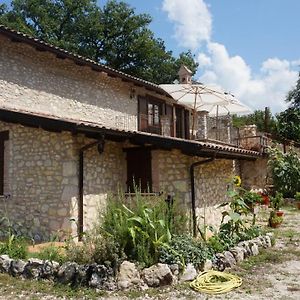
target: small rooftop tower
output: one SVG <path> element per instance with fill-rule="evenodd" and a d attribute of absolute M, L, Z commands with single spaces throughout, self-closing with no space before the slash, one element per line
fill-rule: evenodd
<path fill-rule="evenodd" d="M 192 76 L 193 72 L 188 68 L 184 65 L 181 65 L 181 66 L 178 72 L 179 78 L 180 85 L 181 84 L 191 84 L 192 82 Z"/>

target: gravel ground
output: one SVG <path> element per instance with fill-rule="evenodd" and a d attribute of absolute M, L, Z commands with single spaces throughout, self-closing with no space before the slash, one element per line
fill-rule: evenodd
<path fill-rule="evenodd" d="M 59 299 L 112 299 L 122 300 L 133 299 L 159 299 L 164 300 L 197 299 L 201 300 L 208 299 L 214 300 L 219 299 L 229 299 L 236 300 L 240 299 L 259 300 L 263 299 L 300 300 L 300 286 L 299 282 L 300 274 L 300 212 L 295 209 L 287 209 L 285 213 L 284 223 L 280 229 L 276 229 L 275 234 L 278 236 L 274 247 L 256 257 L 251 258 L 232 270 L 227 271 L 239 275 L 243 280 L 243 285 L 239 288 L 229 293 L 216 296 L 209 296 L 195 292 L 188 287 L 188 285 L 182 286 L 169 287 L 164 289 L 153 289 L 142 292 L 135 292 L 106 294 L 101 296 L 94 291 L 92 292 L 86 291 L 83 293 L 70 293 L 70 291 L 57 291 L 55 287 L 51 291 L 51 285 L 47 284 L 35 283 L 23 281 L 19 279 L 13 279 L 4 277 L 0 277 L 0 300 L 21 299 L 23 300 L 36 299 L 54 300 Z"/>

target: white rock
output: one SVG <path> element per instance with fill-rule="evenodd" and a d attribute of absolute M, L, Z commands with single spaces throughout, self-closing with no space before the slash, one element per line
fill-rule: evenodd
<path fill-rule="evenodd" d="M 127 289 L 135 285 L 137 285 L 141 284 L 141 283 L 140 275 L 134 263 L 132 263 L 128 261 L 124 261 L 120 266 L 119 272 L 117 278 L 117 284 L 119 289 Z"/>
<path fill-rule="evenodd" d="M 194 264 L 188 263 L 181 277 L 180 278 L 180 282 L 190 281 L 194 280 L 197 276 L 197 272 L 194 266 L 192 265 Z"/>

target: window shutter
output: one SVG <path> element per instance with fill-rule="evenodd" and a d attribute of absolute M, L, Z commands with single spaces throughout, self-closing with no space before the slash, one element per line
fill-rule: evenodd
<path fill-rule="evenodd" d="M 138 130 L 143 131 L 145 131 L 146 130 L 148 125 L 147 116 L 148 111 L 147 108 L 147 99 L 144 97 L 139 96 L 138 99 Z"/>

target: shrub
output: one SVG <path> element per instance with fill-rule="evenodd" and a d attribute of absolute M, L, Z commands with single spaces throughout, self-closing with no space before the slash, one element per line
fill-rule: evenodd
<path fill-rule="evenodd" d="M 36 257 L 40 259 L 45 260 L 55 261 L 61 264 L 69 260 L 69 257 L 67 257 L 63 248 L 62 247 L 58 247 L 54 245 L 50 245 L 50 246 L 44 248 L 38 253 L 37 253 Z"/>
<path fill-rule="evenodd" d="M 180 264 L 183 268 L 185 264 L 192 263 L 196 268 L 200 268 L 204 263 L 207 258 L 211 258 L 212 254 L 208 247 L 204 244 L 188 235 L 183 235 L 179 236 L 173 236 L 173 237 L 169 245 L 161 245 L 160 250 L 159 260 L 161 263 L 174 264 Z"/>
<path fill-rule="evenodd" d="M 115 269 L 118 265 L 120 259 L 124 258 L 124 254 L 120 250 L 119 244 L 109 235 L 103 231 L 101 232 L 95 230 L 85 235 L 83 242 L 79 243 L 76 243 L 72 241 L 68 242 L 65 248 L 65 253 L 69 260 L 77 262 L 79 264 L 86 264 L 93 263 L 109 265 Z"/>
<path fill-rule="evenodd" d="M 28 254 L 27 247 L 27 243 L 25 239 L 21 237 L 17 237 L 14 235 L 9 235 L 4 241 L 3 243 L 0 243 L 0 255 L 6 254 L 7 255 L 11 258 L 16 259 L 23 259 L 27 258 Z"/>
<path fill-rule="evenodd" d="M 271 170 L 274 185 L 276 190 L 282 193 L 284 197 L 293 197 L 296 192 L 300 190 L 300 159 L 295 151 L 290 151 L 285 154 L 276 148 L 269 148 L 269 157 L 268 164 Z"/>
<path fill-rule="evenodd" d="M 175 213 L 177 207 L 172 205 L 172 203 L 167 203 L 163 196 L 157 197 L 143 197 L 139 191 L 136 191 L 134 198 L 126 199 L 119 194 L 117 197 L 109 197 L 106 211 L 103 217 L 103 223 L 102 228 L 119 243 L 121 252 L 124 252 L 129 259 L 137 261 L 146 266 L 152 265 L 158 261 L 158 249 L 164 244 L 170 242 L 172 234 L 177 232 L 184 231 L 186 220 L 182 215 Z"/>

